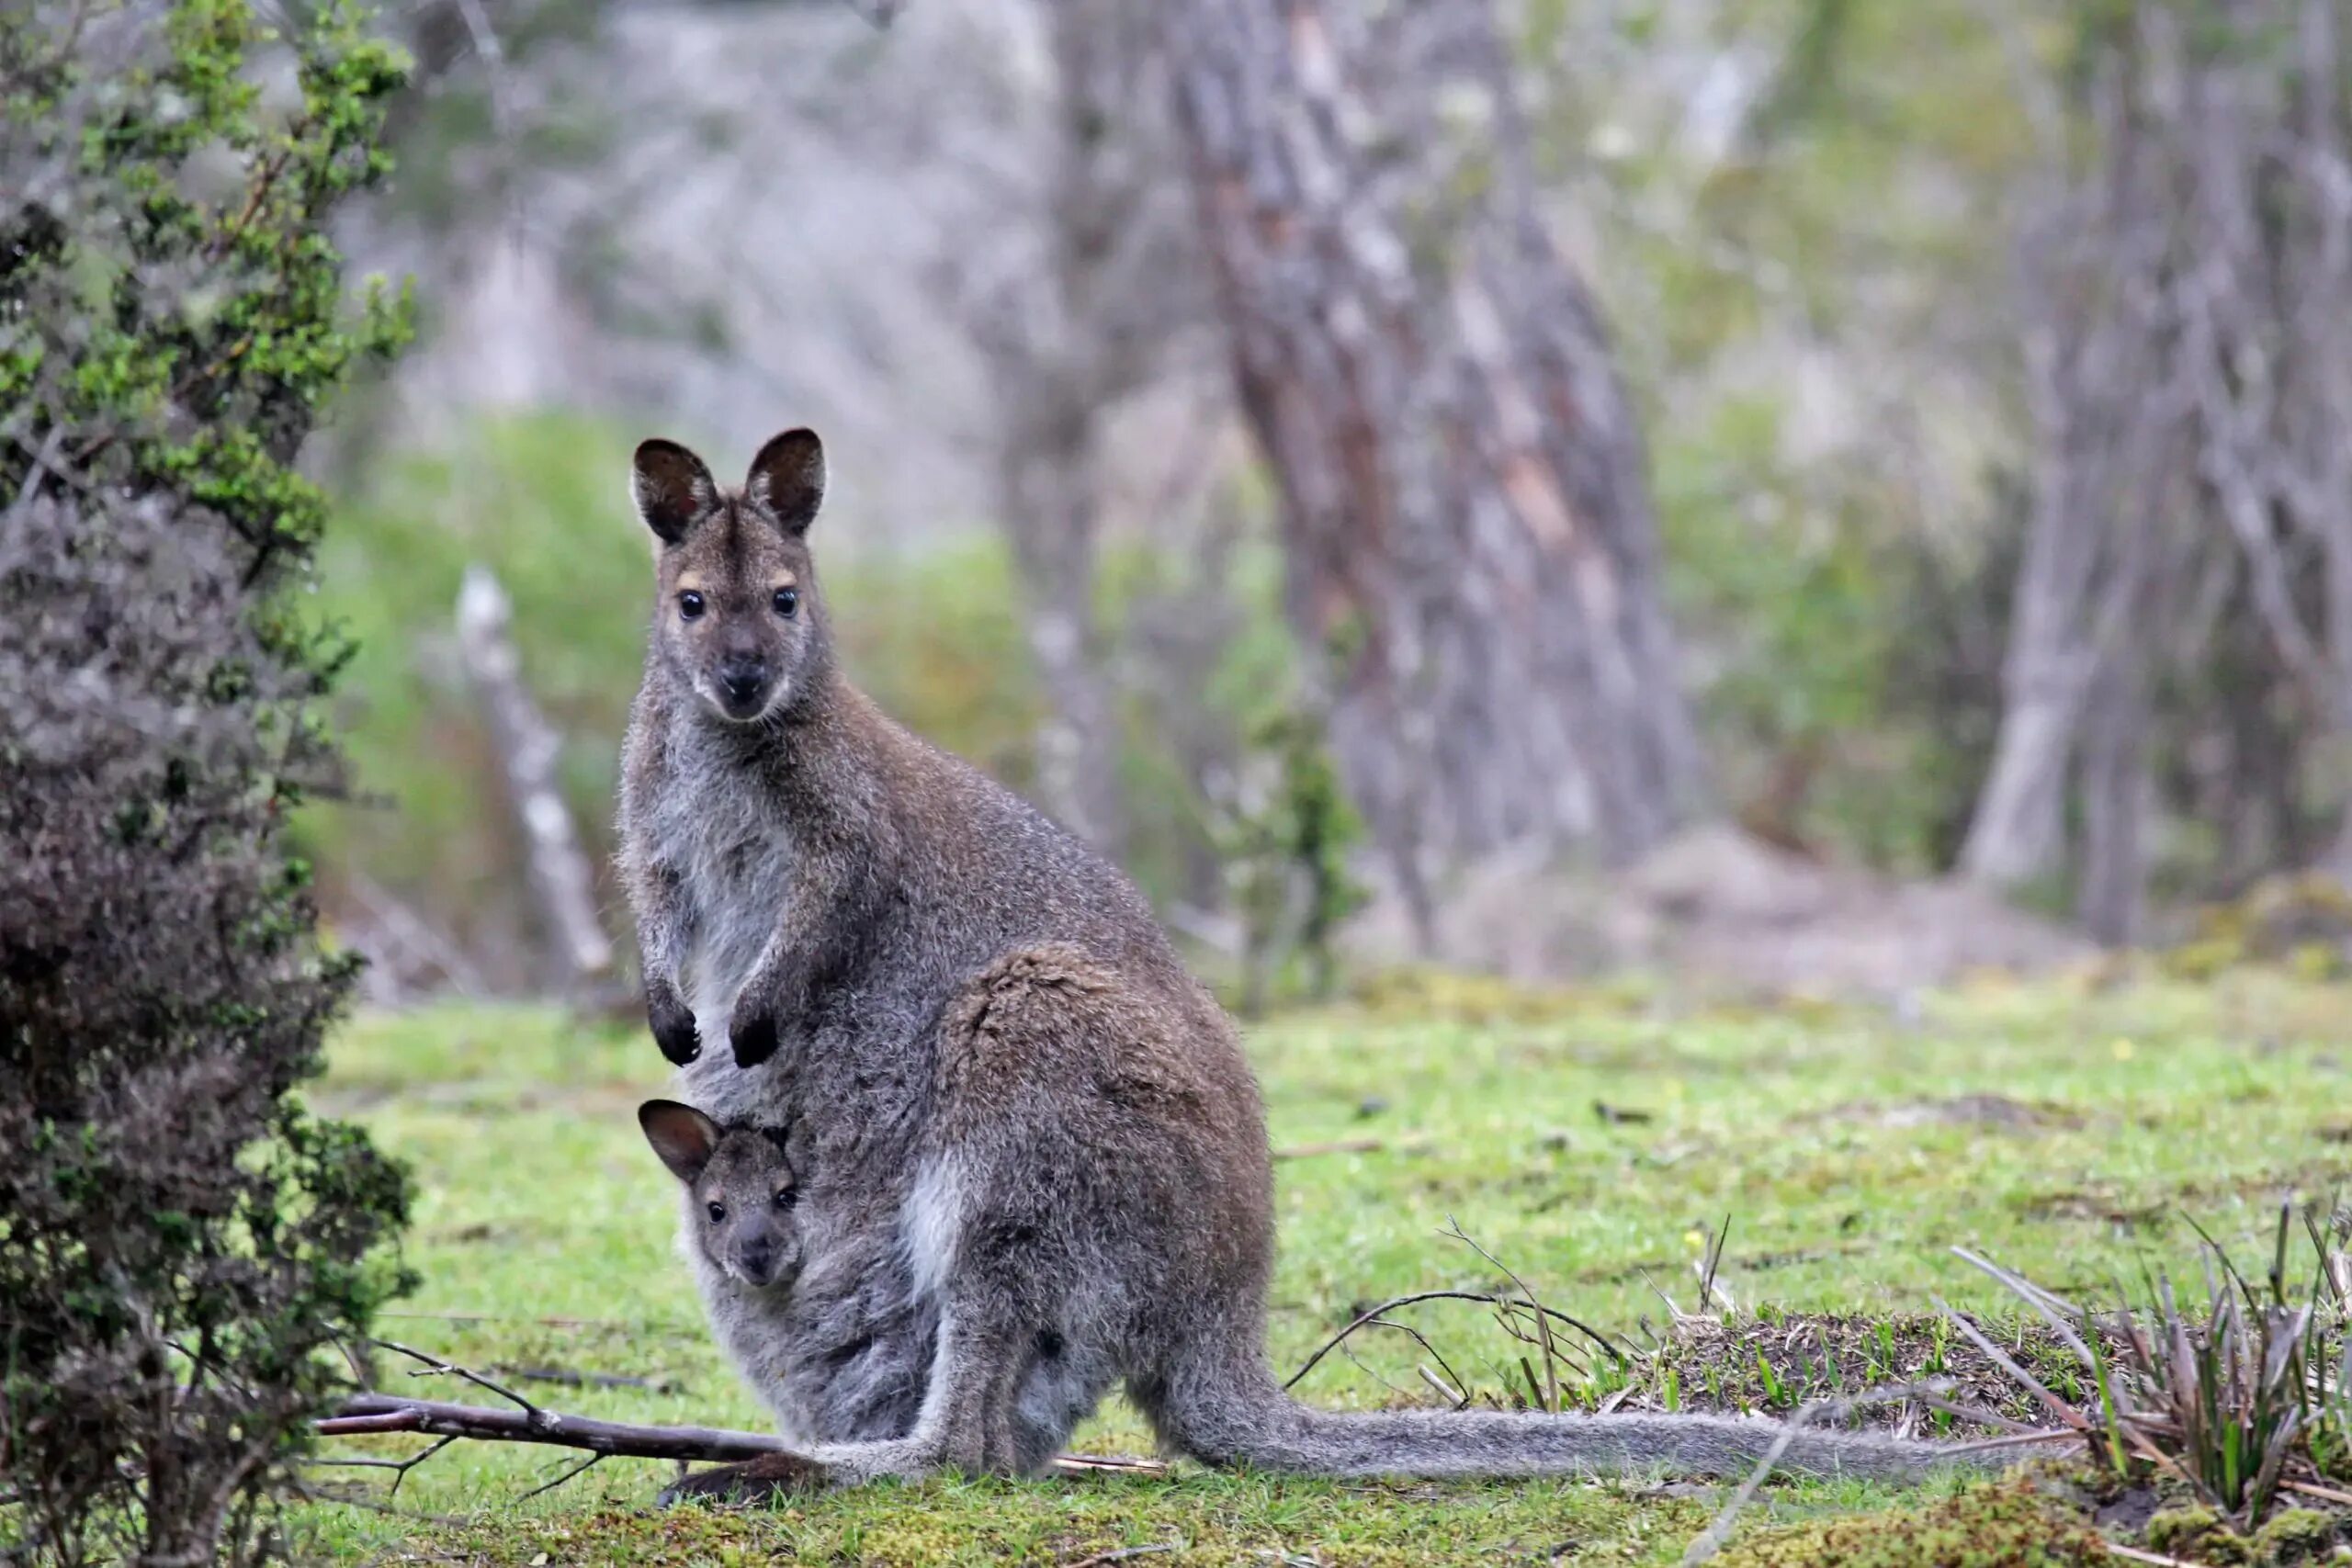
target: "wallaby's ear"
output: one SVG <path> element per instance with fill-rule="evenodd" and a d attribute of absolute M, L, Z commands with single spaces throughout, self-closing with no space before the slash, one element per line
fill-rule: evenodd
<path fill-rule="evenodd" d="M 640 1105 L 638 1118 L 650 1145 L 668 1168 L 682 1181 L 691 1184 L 700 1177 L 721 1136 L 721 1129 L 710 1118 L 688 1104 L 656 1099 Z"/>
<path fill-rule="evenodd" d="M 797 427 L 769 439 L 753 460 L 746 485 L 747 498 L 767 510 L 790 536 L 804 534 L 818 513 L 825 491 L 826 471 L 821 443 L 813 431 Z"/>
<path fill-rule="evenodd" d="M 716 498 L 716 486 L 705 463 L 690 450 L 666 439 L 650 439 L 639 445 L 634 457 L 631 491 L 639 513 L 649 528 L 665 543 L 676 544 L 692 523 Z"/>

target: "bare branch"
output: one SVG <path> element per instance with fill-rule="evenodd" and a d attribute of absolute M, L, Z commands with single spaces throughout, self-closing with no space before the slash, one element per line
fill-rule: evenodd
<path fill-rule="evenodd" d="M 529 1443 L 570 1449 L 596 1456 L 730 1463 L 793 1450 L 786 1441 L 775 1434 L 700 1427 L 641 1425 L 571 1416 L 531 1406 L 519 1410 L 469 1405 L 369 1392 L 353 1394 L 331 1416 L 315 1422 L 314 1429 L 322 1438 L 412 1431 L 444 1438 Z M 1051 1468 L 1064 1475 L 1110 1472 L 1159 1474 L 1167 1467 L 1154 1460 L 1074 1454 L 1056 1457 Z M 439 1370 L 466 1376 L 465 1370 L 443 1363 Z"/>
<path fill-rule="evenodd" d="M 558 1488 L 602 1462 L 608 1455 L 592 1452 L 587 1458 L 552 1480 L 520 1495 L 516 1501 L 530 1499 Z"/>
<path fill-rule="evenodd" d="M 529 1417 L 536 1419 L 547 1415 L 526 1397 L 469 1370 L 405 1345 L 387 1340 L 375 1340 L 377 1345 L 424 1363 L 422 1370 L 410 1372 L 412 1377 L 453 1375 L 513 1402 Z"/>
<path fill-rule="evenodd" d="M 394 1460 L 360 1457 L 322 1456 L 307 1461 L 317 1465 L 347 1468 L 374 1468 L 390 1470 L 396 1472 L 388 1496 L 394 1498 L 409 1472 L 459 1439 L 454 1435 L 444 1435 L 406 1459 Z M 347 1426 L 336 1435 L 356 1435 Z M 405 1429 L 398 1426 L 378 1428 L 385 1431 Z"/>

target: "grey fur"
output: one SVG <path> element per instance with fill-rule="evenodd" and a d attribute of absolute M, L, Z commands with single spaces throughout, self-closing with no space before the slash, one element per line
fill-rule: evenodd
<path fill-rule="evenodd" d="M 622 866 L 640 927 L 650 1024 L 681 1069 L 680 1094 L 723 1124 L 797 1125 L 811 1154 L 797 1213 L 805 1261 L 790 1292 L 754 1291 L 689 1247 L 714 1331 L 806 1459 L 695 1477 L 687 1492 L 934 1471 L 1026 1472 L 1043 1465 L 1111 1387 L 1123 1382 L 1167 1447 L 1206 1461 L 1333 1475 L 1501 1476 L 1653 1467 L 1718 1475 L 1749 1468 L 1777 1435 L 1770 1424 L 1708 1417 L 1322 1413 L 1292 1402 L 1270 1372 L 1262 1338 L 1273 1245 L 1270 1162 L 1261 1100 L 1230 1021 L 1182 964 L 1131 883 L 1021 800 L 888 719 L 834 671 L 825 609 L 804 537 L 823 469 L 814 436 L 787 432 L 741 490 L 722 490 L 665 443 L 642 447 L 634 493 L 657 538 L 658 604 L 644 682 L 632 717 L 621 810 Z M 1952 1461 L 1946 1450 L 1871 1435 L 1808 1431 L 1785 1451 L 1792 1469 L 1899 1477 Z M 749 719 L 712 673 L 729 657 L 757 663 L 775 690 Z M 773 614 L 768 591 L 788 577 L 801 592 L 795 617 Z M 688 623 L 676 609 L 682 582 L 699 585 L 707 611 Z"/>

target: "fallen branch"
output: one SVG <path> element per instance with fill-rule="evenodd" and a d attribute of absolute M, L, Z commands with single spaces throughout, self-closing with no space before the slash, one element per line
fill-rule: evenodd
<path fill-rule="evenodd" d="M 368 1457 L 322 1457 L 311 1462 L 339 1467 L 387 1469 L 395 1472 L 389 1495 L 394 1498 L 409 1472 L 458 1439 L 454 1435 L 436 1438 L 433 1443 L 404 1459 L 394 1460 Z M 374 1429 L 389 1431 L 410 1429 L 397 1427 L 387 1427 Z"/>
<path fill-rule="evenodd" d="M 683 1391 L 676 1380 L 645 1376 L 579 1371 L 559 1367 L 532 1367 L 500 1364 L 492 1369 L 517 1381 L 543 1382 L 572 1387 L 621 1388 L 643 1390 L 659 1394 L 674 1394 Z"/>
<path fill-rule="evenodd" d="M 1427 1138 L 1418 1135 L 1394 1141 L 1374 1135 L 1293 1145 L 1273 1150 L 1272 1157 L 1278 1161 L 1344 1154 L 1363 1154 L 1386 1152 L 1392 1149 L 1399 1153 L 1418 1152 L 1427 1145 Z"/>
<path fill-rule="evenodd" d="M 503 1323 L 522 1324 L 571 1330 L 624 1329 L 634 1336 L 663 1335 L 679 1338 L 692 1337 L 686 1330 L 615 1319 L 555 1316 L 521 1316 L 477 1312 L 406 1310 L 383 1312 L 377 1314 L 381 1319 L 424 1320 L 458 1324 Z"/>
<path fill-rule="evenodd" d="M 454 1376 L 508 1400 L 516 1405 L 526 1416 L 537 1417 L 543 1414 L 537 1405 L 521 1394 L 469 1369 L 398 1342 L 379 1339 L 373 1342 L 379 1347 L 410 1358 L 421 1363 L 421 1367 L 408 1374 L 413 1377 Z"/>
<path fill-rule="evenodd" d="M 1129 1546 L 1098 1552 L 1069 1564 L 1068 1568 L 1102 1568 L 1105 1565 L 1141 1556 L 1183 1551 L 1186 1543 L 1182 1540 Z"/>
<path fill-rule="evenodd" d="M 2279 1483 L 2282 1489 L 2291 1491 L 2309 1497 L 2339 1505 L 2352 1505 L 2352 1493 L 2314 1483 L 2291 1480 L 2282 1480 Z"/>
<path fill-rule="evenodd" d="M 2102 1544 L 2107 1553 L 2132 1562 L 2154 1565 L 2158 1568 L 2205 1568 L 2204 1564 L 2193 1561 L 2149 1551 L 2109 1540 Z"/>
<path fill-rule="evenodd" d="M 368 1436 L 407 1432 L 445 1439 L 429 1452 L 454 1439 L 530 1443 L 570 1449 L 603 1458 L 637 1458 L 682 1461 L 738 1462 L 792 1450 L 775 1434 L 704 1427 L 641 1425 L 572 1416 L 536 1406 L 503 1409 L 368 1392 L 352 1395 L 332 1415 L 314 1423 L 320 1437 Z M 1062 1455 L 1051 1461 L 1056 1472 L 1069 1474 L 1116 1472 L 1155 1475 L 1164 1473 L 1167 1466 L 1156 1461 L 1112 1456 Z M 395 1468 L 398 1461 L 381 1461 L 385 1468 Z"/>

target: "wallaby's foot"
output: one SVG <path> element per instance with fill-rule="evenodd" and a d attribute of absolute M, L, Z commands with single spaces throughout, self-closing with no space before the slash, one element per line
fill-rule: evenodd
<path fill-rule="evenodd" d="M 691 1472 L 665 1488 L 657 1495 L 656 1506 L 664 1508 L 696 1500 L 715 1505 L 757 1505 L 824 1489 L 837 1480 L 830 1467 L 794 1454 L 778 1452 L 743 1462 L 713 1466 Z"/>
<path fill-rule="evenodd" d="M 683 1066 L 694 1061 L 699 1055 L 700 1043 L 695 1015 L 670 982 L 658 980 L 648 985 L 646 998 L 649 1024 L 661 1052 L 673 1065 Z"/>
<path fill-rule="evenodd" d="M 954 1468 L 939 1441 L 920 1432 L 904 1438 L 817 1446 L 812 1462 L 822 1466 L 828 1484 L 846 1487 L 888 1477 L 910 1481 Z"/>

